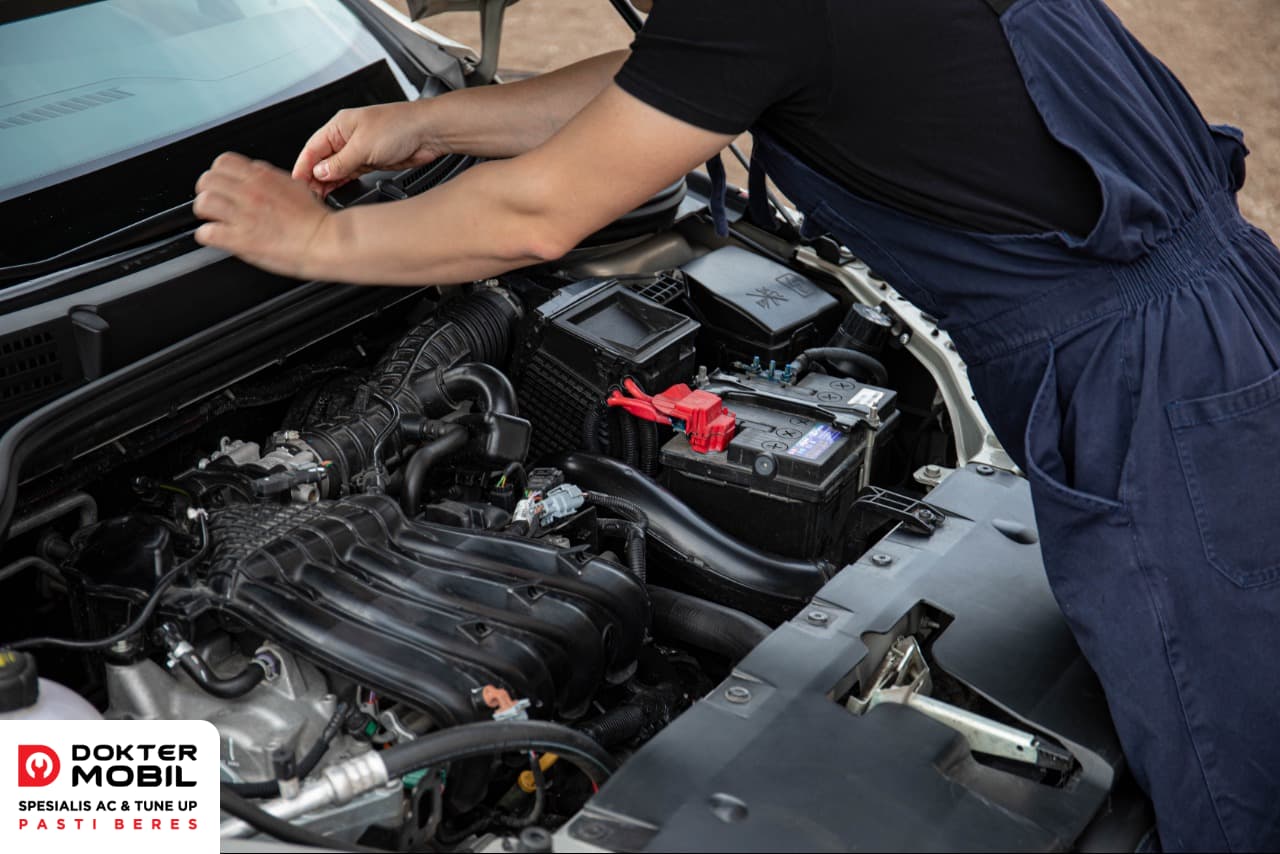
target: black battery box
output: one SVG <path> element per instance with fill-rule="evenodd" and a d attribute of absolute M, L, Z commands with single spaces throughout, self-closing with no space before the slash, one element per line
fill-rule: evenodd
<path fill-rule="evenodd" d="M 693 377 L 698 323 L 637 292 L 633 281 L 611 280 L 586 280 L 561 289 L 536 309 L 528 332 L 513 363 L 520 415 L 530 420 L 533 430 L 529 460 L 537 461 L 579 446 L 587 411 L 602 404 L 612 386 L 631 376 L 645 388 L 660 390 Z"/>
<path fill-rule="evenodd" d="M 721 374 L 711 377 L 702 387 L 720 395 L 737 419 L 735 435 L 723 452 L 697 453 L 684 435 L 677 435 L 661 448 L 662 484 L 723 531 L 761 549 L 789 557 L 840 560 L 850 513 L 863 483 L 862 476 L 876 445 L 884 440 L 897 421 L 896 392 L 814 372 L 792 386 L 746 374 Z"/>
<path fill-rule="evenodd" d="M 719 248 L 684 265 L 682 269 L 689 283 L 690 297 L 705 324 L 698 348 L 705 362 L 727 368 L 735 362 L 751 363 L 756 357 L 766 364 L 771 360 L 780 365 L 789 362 L 807 348 L 823 345 L 830 337 L 842 315 L 839 301 L 805 276 L 771 260 L 738 247 Z"/>

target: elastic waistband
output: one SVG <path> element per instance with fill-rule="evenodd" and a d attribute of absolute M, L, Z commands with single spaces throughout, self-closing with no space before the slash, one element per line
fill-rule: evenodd
<path fill-rule="evenodd" d="M 1193 215 L 1146 254 L 1132 262 L 1101 263 L 1082 278 L 1046 292 L 1029 292 L 1019 306 L 951 333 L 970 363 L 978 364 L 1047 340 L 1109 315 L 1132 310 L 1164 294 L 1204 280 L 1205 272 L 1216 266 L 1248 224 L 1240 214 L 1233 196 L 1224 192 L 1207 197 Z"/>
<path fill-rule="evenodd" d="M 1148 254 L 1130 264 L 1115 264 L 1112 270 L 1122 303 L 1127 307 L 1136 307 L 1161 294 L 1198 280 L 1205 269 L 1217 263 L 1245 222 L 1239 213 L 1234 198 L 1227 193 L 1209 196 L 1198 212 Z"/>

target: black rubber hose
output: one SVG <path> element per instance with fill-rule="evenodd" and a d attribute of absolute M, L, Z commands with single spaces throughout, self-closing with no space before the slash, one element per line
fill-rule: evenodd
<path fill-rule="evenodd" d="M 186 642 L 175 625 L 166 622 L 157 631 L 158 640 L 166 645 L 170 653 L 199 687 L 208 694 L 223 699 L 236 699 L 244 696 L 265 679 L 270 663 L 254 658 L 242 670 L 230 677 L 222 677 L 216 674 L 199 653 Z"/>
<path fill-rule="evenodd" d="M 584 733 L 559 724 L 540 721 L 487 721 L 451 727 L 383 750 L 379 755 L 385 764 L 390 778 L 394 779 L 423 768 L 476 757 L 528 751 L 553 752 L 583 771 L 594 784 L 602 785 L 617 768 L 615 759 Z"/>
<path fill-rule="evenodd" d="M 673 494 L 639 472 L 609 458 L 573 452 L 562 459 L 558 467 L 565 472 L 566 480 L 594 494 L 602 493 L 613 499 L 620 498 L 641 509 L 648 519 L 648 541 L 661 547 L 670 558 L 685 568 L 682 580 L 697 592 L 773 624 L 790 618 L 813 597 L 835 570 L 828 562 L 789 558 L 763 552 L 728 535 L 711 525 Z"/>
<path fill-rule="evenodd" d="M 503 288 L 482 288 L 445 303 L 436 313 L 405 335 L 393 346 L 374 369 L 370 382 L 373 391 L 394 403 L 403 415 L 422 414 L 422 404 L 414 387 L 415 382 L 438 369 L 471 362 L 492 363 L 506 361 L 514 328 L 522 313 L 519 302 Z M 323 425 L 286 425 L 302 427 L 302 439 L 331 464 L 332 475 L 323 483 L 326 497 L 333 497 L 355 475 L 372 467 L 373 449 L 392 417 L 386 406 L 372 402 Z M 399 457 L 404 439 L 396 430 L 387 438 L 386 460 Z"/>
<path fill-rule="evenodd" d="M 440 437 L 419 448 L 410 458 L 403 470 L 403 480 L 400 497 L 401 506 L 406 515 L 411 517 L 416 513 L 423 493 L 427 474 L 437 463 L 465 447 L 469 439 L 467 429 L 459 425 L 454 425 L 455 428 L 443 433 Z"/>
<path fill-rule="evenodd" d="M 619 411 L 618 416 L 620 453 L 622 461 L 633 467 L 639 466 L 639 451 L 637 430 L 634 417 L 624 411 Z"/>
<path fill-rule="evenodd" d="M 514 415 L 518 415 L 518 410 L 515 391 L 509 379 L 502 371 L 490 364 L 473 362 L 446 369 L 439 368 L 418 378 L 414 383 L 414 392 L 422 404 L 423 411 L 430 415 L 441 415 L 455 408 L 463 401 L 475 401 L 482 411 Z"/>
<path fill-rule="evenodd" d="M 833 365 L 849 375 L 859 379 L 866 378 L 874 385 L 885 386 L 888 380 L 888 371 L 880 360 L 863 352 L 847 348 L 823 347 L 805 350 L 802 355 L 812 361 L 822 361 Z"/>
<path fill-rule="evenodd" d="M 280 840 L 302 846 L 327 850 L 366 852 L 382 850 L 334 840 L 275 816 L 240 795 L 226 783 L 222 783 L 220 791 L 220 806 L 221 810 L 241 820 L 257 831 Z"/>
<path fill-rule="evenodd" d="M 624 705 L 609 711 L 599 717 L 580 725 L 579 729 L 606 748 L 614 748 L 629 741 L 639 734 L 646 721 L 645 711 L 641 707 L 633 705 Z"/>
<path fill-rule="evenodd" d="M 247 664 L 243 670 L 230 677 L 219 677 L 197 653 L 191 651 L 181 656 L 179 660 L 184 670 L 204 692 L 221 699 L 236 699 L 244 696 L 265 679 L 266 675 L 265 665 L 255 659 Z"/>
<path fill-rule="evenodd" d="M 78 529 L 89 527 L 98 521 L 98 508 L 94 499 L 85 492 L 74 492 L 47 505 L 23 517 L 13 520 L 10 526 L 8 536 L 15 537 L 36 529 L 69 514 L 73 510 L 79 513 Z"/>
<path fill-rule="evenodd" d="M 766 624 L 742 612 L 691 595 L 660 587 L 649 586 L 654 636 L 659 639 L 713 653 L 735 664 L 743 658 L 772 632 Z"/>
<path fill-rule="evenodd" d="M 344 701 L 338 701 L 334 712 L 316 741 L 303 756 L 296 766 L 296 775 L 299 780 L 305 779 L 317 766 L 344 723 L 351 707 Z M 275 780 L 224 783 L 239 795 L 248 798 L 273 798 L 281 795 L 279 781 Z"/>

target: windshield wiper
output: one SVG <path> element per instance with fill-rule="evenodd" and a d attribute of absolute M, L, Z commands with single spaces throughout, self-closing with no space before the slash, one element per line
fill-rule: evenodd
<path fill-rule="evenodd" d="M 55 255 L 36 261 L 0 267 L 0 285 L 46 275 L 71 266 L 99 259 L 187 231 L 192 231 L 201 223 L 192 211 L 192 202 L 188 201 L 143 219 Z"/>

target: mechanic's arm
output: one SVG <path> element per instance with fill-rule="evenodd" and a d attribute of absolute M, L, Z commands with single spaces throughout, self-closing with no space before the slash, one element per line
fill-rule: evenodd
<path fill-rule="evenodd" d="M 607 87 L 630 53 L 622 50 L 590 58 L 551 72 L 511 83 L 459 90 L 429 99 L 342 110 L 309 138 L 292 170 L 294 178 L 306 181 L 322 196 L 352 179 L 376 169 L 408 169 L 453 153 L 489 158 L 512 157 L 538 147 Z"/>
<path fill-rule="evenodd" d="M 274 167 L 229 154 L 221 156 L 197 184 L 196 214 L 211 221 L 198 228 L 195 238 L 203 244 L 223 248 L 261 267 L 298 278 L 374 284 L 450 284 L 488 277 L 522 266 L 558 258 L 592 232 L 641 204 L 651 195 L 719 152 L 733 138 L 686 124 L 641 102 L 612 84 L 564 127 L 539 147 L 513 159 L 480 164 L 446 184 L 409 200 L 357 207 L 335 213 L 316 200 L 306 186 Z"/>

